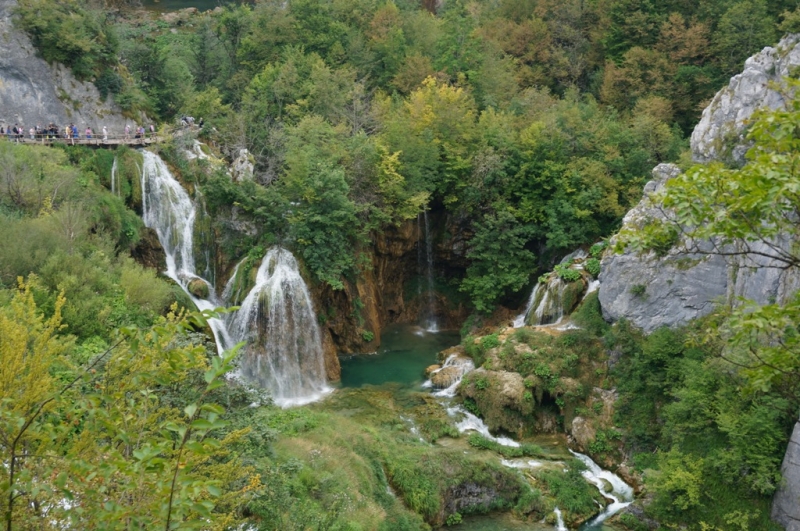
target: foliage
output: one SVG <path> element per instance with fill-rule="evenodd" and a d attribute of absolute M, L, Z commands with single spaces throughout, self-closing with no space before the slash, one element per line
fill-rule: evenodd
<path fill-rule="evenodd" d="M 593 257 L 586 260 L 584 266 L 587 272 L 596 278 L 599 274 L 601 266 L 600 261 L 596 258 Z"/>
<path fill-rule="evenodd" d="M 557 506 L 566 513 L 571 520 L 584 518 L 596 512 L 595 498 L 597 494 L 597 490 L 583 479 L 581 472 L 586 467 L 574 458 L 570 462 L 566 471 L 556 470 L 546 470 L 536 475 L 555 498 Z"/>
<path fill-rule="evenodd" d="M 558 277 L 566 282 L 575 282 L 581 279 L 580 271 L 570 267 L 572 264 L 557 264 L 554 268 L 554 272 Z"/>

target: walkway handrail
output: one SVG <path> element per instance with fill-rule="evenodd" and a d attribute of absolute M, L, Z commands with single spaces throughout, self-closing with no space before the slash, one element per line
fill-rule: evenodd
<path fill-rule="evenodd" d="M 162 138 L 160 135 L 146 132 L 144 137 L 136 138 L 135 134 L 123 135 L 116 135 L 108 134 L 107 136 L 99 135 L 93 135 L 89 139 L 84 135 L 73 138 L 63 136 L 63 134 L 55 135 L 42 134 L 36 135 L 33 138 L 27 133 L 23 135 L 6 134 L 0 135 L 0 139 L 28 144 L 40 144 L 45 145 L 59 143 L 73 145 L 92 145 L 99 146 L 128 145 L 132 146 L 141 145 L 146 145 L 161 142 Z"/>

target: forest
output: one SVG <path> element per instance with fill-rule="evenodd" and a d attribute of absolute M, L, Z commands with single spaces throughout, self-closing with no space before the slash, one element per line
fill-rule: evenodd
<path fill-rule="evenodd" d="M 800 27 L 800 5 L 790 0 L 469 0 L 309 0 L 232 2 L 209 12 L 160 17 L 125 0 L 18 0 L 13 22 L 28 34 L 42 59 L 66 65 L 79 80 L 90 81 L 134 123 L 155 122 L 161 132 L 180 132 L 180 118 L 191 115 L 204 126 L 158 146 L 159 154 L 204 206 L 202 238 L 214 239 L 220 256 L 256 261 L 274 244 L 294 252 L 306 281 L 322 293 L 345 292 L 368 273 L 375 243 L 429 211 L 456 225 L 465 248 L 439 289 L 467 308 L 460 343 L 479 369 L 511 371 L 525 378 L 527 406 L 499 405 L 476 378 L 464 379 L 464 407 L 507 433 L 533 431 L 535 406 L 550 411 L 561 434 L 575 416 L 601 417 L 591 398 L 591 387 L 617 390 L 614 428 L 600 430 L 589 454 L 605 463 L 627 462 L 639 481 L 644 517 L 617 517 L 614 529 L 779 530 L 770 519 L 771 498 L 780 484 L 780 466 L 799 407 L 796 302 L 740 312 L 726 307 L 687 326 L 644 334 L 625 321 L 605 323 L 596 296 L 587 295 L 574 318 L 579 327 L 554 338 L 520 329 L 507 337 L 490 328 L 523 303 L 533 287 L 569 253 L 605 241 L 617 232 L 658 163 L 673 162 L 688 174 L 670 192 L 681 226 L 707 227 L 697 237 L 748 238 L 746 230 L 720 221 L 718 196 L 720 174 L 762 202 L 722 206 L 785 229 L 797 202 L 798 109 L 760 116 L 749 137 L 755 147 L 744 168 L 731 159 L 698 168 L 691 160 L 688 137 L 713 95 L 741 70 L 746 58 Z M 429 397 L 408 398 L 383 388 L 367 396 L 342 388 L 320 404 L 282 410 L 263 389 L 225 377 L 239 367 L 237 347 L 219 356 L 207 324 L 216 314 L 204 311 L 150 259 L 154 235 L 144 224 L 140 154 L 134 149 L 94 150 L 78 146 L 20 146 L 0 138 L 0 454 L 5 468 L 0 484 L 1 520 L 9 531 L 54 529 L 409 530 L 461 525 L 462 514 L 508 512 L 522 522 L 554 524 L 553 509 L 560 506 L 571 528 L 595 513 L 599 498 L 580 476 L 581 464 L 565 452 L 571 471 L 544 471 L 530 482 L 497 460 L 511 452 L 480 436 L 460 437 L 465 446 L 426 444 L 460 435 L 439 404 Z M 658 253 L 676 244 L 674 227 L 656 224 L 622 238 L 620 246 Z M 183 155 L 196 138 L 215 161 L 233 161 L 244 151 L 254 168 L 252 180 L 232 181 L 225 163 L 191 162 Z M 494 490 L 491 500 L 460 512 L 449 502 L 465 484 Z M 763 175 L 787 175 L 786 187 L 764 196 Z M 548 450 L 524 442 L 511 457 L 548 457 Z M 424 444 L 406 430 L 400 410 L 416 418 Z M 374 336 L 366 327 L 358 332 L 369 345 Z M 792 209 L 773 212 L 786 198 Z M 321 322 L 334 310 L 322 307 Z"/>

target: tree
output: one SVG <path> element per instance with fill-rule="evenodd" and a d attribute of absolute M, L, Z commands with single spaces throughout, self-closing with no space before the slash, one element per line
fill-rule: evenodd
<path fill-rule="evenodd" d="M 667 182 L 664 192 L 654 200 L 662 204 L 663 219 L 655 219 L 638 229 L 631 229 L 621 233 L 619 247 L 645 252 L 668 240 L 675 242 L 681 251 L 719 254 L 736 262 L 739 267 L 764 267 L 777 268 L 792 274 L 800 273 L 800 250 L 796 236 L 796 221 L 800 211 L 800 113 L 800 100 L 794 99 L 787 110 L 759 111 L 754 114 L 747 138 L 753 145 L 746 155 L 746 164 L 740 168 L 728 168 L 718 162 L 693 167 L 681 175 Z M 788 294 L 782 300 L 760 306 L 748 300 L 732 310 L 729 317 L 708 333 L 712 336 L 720 334 L 729 342 L 724 357 L 749 375 L 753 389 L 763 390 L 776 389 L 797 401 L 800 379 L 800 295 Z M 798 81 L 787 81 L 792 89 L 798 88 Z"/>
<path fill-rule="evenodd" d="M 246 432 L 242 431 L 223 433 L 222 408 L 209 399 L 224 383 L 221 377 L 229 370 L 236 351 L 207 360 L 205 347 L 189 337 L 191 328 L 205 326 L 206 314 L 171 314 L 150 330 L 124 330 L 112 344 L 80 366 L 71 357 L 72 338 L 62 336 L 61 311 L 65 299 L 60 295 L 49 318 L 43 315 L 34 301 L 35 277 L 25 282 L 21 281 L 8 306 L 0 308 L 0 458 L 4 464 L 0 484 L 2 522 L 6 530 L 43 530 L 73 528 L 92 530 L 216 528 L 221 523 L 235 524 L 234 516 L 214 511 L 215 501 L 221 498 L 223 488 L 241 496 L 229 482 L 237 482 L 251 474 L 226 449 Z M 200 373 L 203 384 L 188 387 L 182 396 L 172 394 L 173 387 Z"/>

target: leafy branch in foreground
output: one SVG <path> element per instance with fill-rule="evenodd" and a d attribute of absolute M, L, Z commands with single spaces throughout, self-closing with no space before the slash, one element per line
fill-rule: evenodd
<path fill-rule="evenodd" d="M 224 409 L 212 401 L 213 392 L 222 386 L 238 349 L 234 349 L 223 356 L 209 355 L 204 346 L 192 337 L 192 330 L 204 326 L 211 313 L 170 314 L 157 325 L 147 330 L 123 329 L 115 342 L 82 368 L 73 370 L 69 361 L 71 338 L 61 336 L 60 308 L 65 304 L 61 296 L 51 317 L 45 318 L 36 307 L 32 289 L 36 281 L 33 277 L 15 292 L 10 305 L 0 309 L 0 459 L 9 464 L 0 481 L 0 495 L 4 501 L 3 522 L 7 530 L 80 528 L 85 529 L 220 529 L 238 521 L 233 512 L 219 512 L 214 501 L 233 494 L 246 501 L 240 490 L 252 472 L 230 453 L 230 446 L 247 433 L 248 429 L 225 431 Z M 60 366 L 71 376 L 58 377 Z M 198 372 L 206 383 L 197 386 Z"/>

